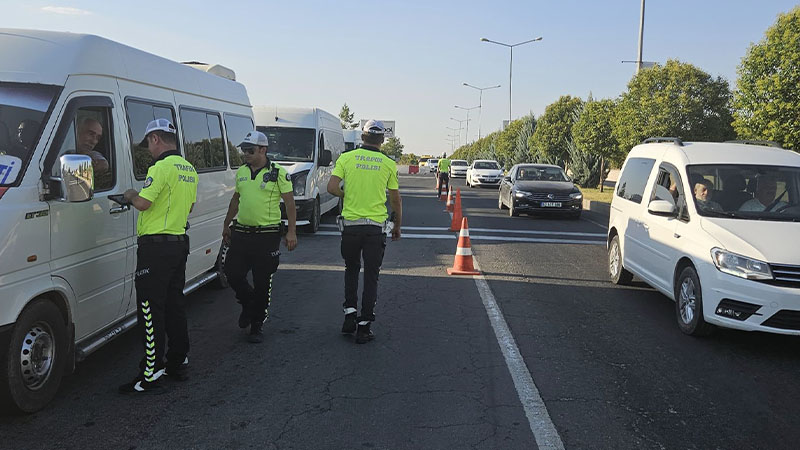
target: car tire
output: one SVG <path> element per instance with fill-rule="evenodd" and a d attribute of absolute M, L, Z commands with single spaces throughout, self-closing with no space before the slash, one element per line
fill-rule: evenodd
<path fill-rule="evenodd" d="M 511 198 L 508 206 L 509 216 L 511 217 L 515 217 L 519 216 L 519 213 L 515 207 L 513 198 Z"/>
<path fill-rule="evenodd" d="M 68 352 L 71 348 L 68 338 L 69 334 L 63 317 L 58 307 L 47 299 L 38 299 L 27 306 L 20 316 L 14 327 L 8 348 L 3 352 L 5 356 L 0 361 L 0 410 L 16 410 L 26 413 L 32 413 L 42 409 L 54 398 L 59 388 L 68 359 Z"/>
<path fill-rule="evenodd" d="M 230 247 L 229 245 L 223 242 L 218 253 L 214 269 L 213 270 L 217 273 L 217 277 L 211 284 L 212 287 L 218 289 L 224 289 L 230 287 L 225 272 L 225 264 Z"/>
<path fill-rule="evenodd" d="M 683 333 L 694 336 L 708 336 L 713 330 L 713 325 L 708 324 L 704 319 L 702 297 L 702 291 L 700 281 L 696 271 L 691 265 L 683 269 L 680 274 L 675 285 L 675 310 L 677 322 L 680 329 Z"/>
<path fill-rule="evenodd" d="M 625 269 L 623 265 L 623 259 L 619 237 L 615 235 L 610 242 L 608 252 L 608 265 L 611 282 L 617 285 L 626 285 L 630 284 L 633 278 L 633 274 Z"/>
<path fill-rule="evenodd" d="M 315 199 L 313 208 L 311 216 L 309 218 L 309 224 L 304 226 L 304 231 L 311 234 L 315 233 L 319 230 L 321 218 L 320 209 L 320 203 L 318 198 Z"/>

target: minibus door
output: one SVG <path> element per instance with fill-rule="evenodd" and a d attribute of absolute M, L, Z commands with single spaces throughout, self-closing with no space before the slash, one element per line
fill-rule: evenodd
<path fill-rule="evenodd" d="M 51 224 L 51 274 L 63 278 L 71 287 L 76 296 L 77 306 L 73 313 L 76 340 L 91 335 L 118 320 L 122 314 L 126 283 L 130 268 L 129 256 L 133 231 L 132 211 L 111 200 L 109 196 L 122 193 L 130 187 L 130 180 L 125 175 L 119 154 L 124 139 L 117 124 L 113 93 L 89 93 L 83 91 L 70 97 L 61 113 L 55 137 L 45 159 L 44 169 L 53 176 L 60 177 L 62 155 L 81 154 L 90 156 L 94 174 L 94 186 L 91 198 L 84 201 L 67 201 L 62 193 L 54 192 L 51 184 L 50 214 Z M 75 90 L 68 82 L 65 91 Z M 113 82 L 109 81 L 109 90 L 114 88 Z M 100 79 L 93 87 L 103 84 Z"/>

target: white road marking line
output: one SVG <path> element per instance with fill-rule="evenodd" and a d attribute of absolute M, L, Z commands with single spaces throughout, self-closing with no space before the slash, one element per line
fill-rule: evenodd
<path fill-rule="evenodd" d="M 564 449 L 564 445 L 550 417 L 545 404 L 519 351 L 514 338 L 490 288 L 483 275 L 473 275 L 474 279 L 496 337 L 529 422 L 530 427 L 539 449 L 547 449 L 560 450 Z M 480 270 L 476 259 L 472 257 L 476 270 Z"/>
<path fill-rule="evenodd" d="M 584 220 L 600 227 L 606 230 L 608 229 L 607 223 L 606 225 L 604 225 L 600 223 L 584 217 L 585 218 L 581 218 Z M 604 236 L 606 235 L 604 234 L 603 234 Z"/>
<path fill-rule="evenodd" d="M 552 244 L 566 244 L 589 245 L 606 245 L 606 241 L 594 240 L 557 239 L 537 238 L 531 238 L 511 236 L 496 236 L 474 235 L 470 234 L 470 240 L 477 240 L 518 242 Z M 402 233 L 402 239 L 457 239 L 456 233 L 450 234 L 428 234 Z M 341 236 L 341 233 L 337 231 L 319 231 L 314 235 L 323 236 Z"/>
<path fill-rule="evenodd" d="M 577 236 L 590 237 L 600 237 L 604 239 L 606 238 L 606 233 L 598 233 L 558 231 L 519 230 L 505 229 L 477 228 L 470 227 L 470 231 L 476 231 L 484 233 L 501 233 L 518 234 L 541 235 Z M 408 226 L 403 226 L 402 230 L 425 231 L 431 231 L 450 232 L 448 227 L 443 227 Z M 336 225 L 330 224 L 321 224 L 320 228 L 336 228 Z"/>

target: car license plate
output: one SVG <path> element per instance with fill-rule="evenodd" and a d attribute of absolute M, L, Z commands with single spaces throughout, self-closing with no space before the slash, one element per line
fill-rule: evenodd
<path fill-rule="evenodd" d="M 561 207 L 563 203 L 559 202 L 541 202 L 541 207 Z"/>

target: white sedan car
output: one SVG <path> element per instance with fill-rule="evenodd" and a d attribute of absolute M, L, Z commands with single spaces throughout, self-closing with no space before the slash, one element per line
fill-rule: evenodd
<path fill-rule="evenodd" d="M 470 164 L 465 160 L 461 160 L 455 159 L 451 161 L 450 172 L 451 177 L 455 178 L 466 177 L 466 173 Z"/>
<path fill-rule="evenodd" d="M 466 174 L 466 184 L 471 187 L 482 186 L 486 185 L 493 186 L 499 186 L 503 176 L 503 172 L 498 163 L 493 160 L 476 160 L 468 167 Z"/>

